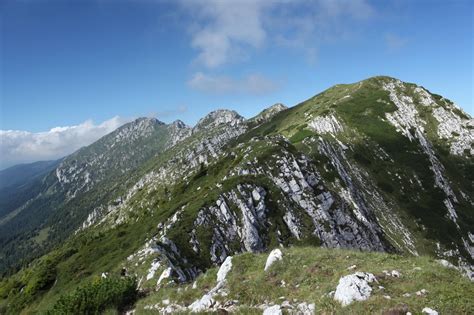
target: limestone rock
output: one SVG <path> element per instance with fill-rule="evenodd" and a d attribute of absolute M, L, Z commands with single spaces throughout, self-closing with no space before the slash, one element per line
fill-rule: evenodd
<path fill-rule="evenodd" d="M 424 309 L 423 307 L 422 313 L 424 313 L 430 315 L 436 315 L 440 314 L 436 311 L 430 308 L 426 307 Z"/>
<path fill-rule="evenodd" d="M 345 276 L 340 279 L 334 295 L 334 299 L 339 302 L 344 306 L 350 305 L 353 301 L 362 301 L 366 300 L 370 297 L 372 290 L 369 284 L 377 280 L 374 275 L 370 273 L 361 272 L 357 272 L 347 276 Z"/>
<path fill-rule="evenodd" d="M 283 314 L 281 309 L 280 305 L 276 305 L 268 307 L 264 310 L 263 315 L 281 315 Z"/>
<path fill-rule="evenodd" d="M 267 271 L 270 267 L 273 264 L 277 261 L 278 261 L 282 260 L 283 256 L 283 255 L 280 249 L 274 249 L 269 255 L 266 262 L 264 270 Z"/>
<path fill-rule="evenodd" d="M 222 282 L 226 280 L 226 277 L 229 271 L 231 270 L 232 266 L 232 257 L 230 256 L 228 256 L 225 260 L 224 262 L 219 269 L 217 275 L 217 282 Z"/>

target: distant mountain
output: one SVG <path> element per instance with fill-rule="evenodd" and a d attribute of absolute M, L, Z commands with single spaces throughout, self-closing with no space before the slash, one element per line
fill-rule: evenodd
<path fill-rule="evenodd" d="M 17 266 L 25 259 L 30 259 L 41 254 L 50 249 L 71 234 L 77 227 L 98 206 L 118 194 L 129 179 L 127 174 L 136 169 L 148 160 L 172 145 L 178 138 L 186 136 L 186 129 L 174 124 L 168 125 L 153 118 L 140 118 L 119 128 L 115 131 L 103 137 L 94 143 L 75 152 L 58 163 L 44 176 L 35 181 L 36 185 L 28 189 L 27 199 L 7 216 L 0 219 L 0 272 L 4 272 L 9 268 Z M 4 203 L 9 205 L 15 202 L 15 196 L 5 196 Z"/>
<path fill-rule="evenodd" d="M 15 210 L 15 216 L 0 222 L 0 253 L 2 272 L 10 270 L 8 278 L 1 283 L 0 292 L 14 292 L 4 295 L 4 307 L 13 312 L 25 308 L 32 311 L 45 311 L 66 291 L 79 285 L 87 285 L 102 273 L 136 275 L 136 287 L 149 298 L 139 303 L 165 298 L 160 288 L 191 282 L 210 268 L 223 264 L 227 257 L 246 252 L 260 253 L 276 247 L 309 246 L 432 257 L 473 278 L 474 252 L 474 120 L 450 101 L 419 86 L 388 77 L 374 77 L 357 83 L 337 85 L 291 108 L 276 104 L 253 118 L 246 119 L 233 110 L 217 110 L 201 119 L 194 128 L 179 121 L 167 125 L 153 119 L 140 119 L 122 127 L 91 145 L 67 157 L 51 172 L 43 178 L 40 193 Z"/>
<path fill-rule="evenodd" d="M 44 176 L 53 170 L 60 162 L 60 160 L 54 161 L 43 161 L 26 164 L 17 165 L 0 171 L 0 221 L 7 215 L 35 196 L 41 186 L 41 182 Z"/>
<path fill-rule="evenodd" d="M 22 164 L 16 165 L 0 171 L 0 189 L 8 187 L 21 187 L 25 183 L 52 170 L 59 162 L 59 159 L 54 161 L 42 161 L 26 164 Z"/>

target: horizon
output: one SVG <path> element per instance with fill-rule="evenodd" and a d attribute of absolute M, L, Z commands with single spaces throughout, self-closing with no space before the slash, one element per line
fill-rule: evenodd
<path fill-rule="evenodd" d="M 419 1 L 389 1 L 382 3 L 364 0 L 351 1 L 337 0 L 297 1 L 293 2 L 236 0 L 224 4 L 218 0 L 198 1 L 124 1 L 116 2 L 87 0 L 71 3 L 64 0 L 27 2 L 6 0 L 0 6 L 2 21 L 0 136 L 0 152 L 2 156 L 15 156 L 15 161 L 0 161 L 0 169 L 15 165 L 65 156 L 109 133 L 125 123 L 139 117 L 154 117 L 167 123 L 179 119 L 191 126 L 208 113 L 219 108 L 234 110 L 247 119 L 278 102 L 291 107 L 336 84 L 352 83 L 375 76 L 385 75 L 416 84 L 453 101 L 467 113 L 473 116 L 472 23 L 472 4 L 469 0 L 450 3 Z M 245 25 L 239 22 L 245 18 Z"/>

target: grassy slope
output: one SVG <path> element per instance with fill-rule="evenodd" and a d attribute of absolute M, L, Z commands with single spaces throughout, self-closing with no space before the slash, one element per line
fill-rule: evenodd
<path fill-rule="evenodd" d="M 263 271 L 268 254 L 244 254 L 236 256 L 232 259 L 233 266 L 227 278 L 228 297 L 217 297 L 222 301 L 239 300 L 239 305 L 254 306 L 268 302 L 279 304 L 283 301 L 280 297 L 292 302 L 294 298 L 299 302 L 315 303 L 317 313 L 356 314 L 380 313 L 405 303 L 413 314 L 420 313 L 424 307 L 430 307 L 444 314 L 472 314 L 474 310 L 474 284 L 467 279 L 460 276 L 457 271 L 443 267 L 429 257 L 414 257 L 333 249 L 328 249 L 309 247 L 293 247 L 283 249 L 283 260 L 274 264 L 268 272 Z M 137 314 L 152 314 L 143 307 L 160 303 L 164 299 L 169 299 L 173 303 L 188 305 L 215 285 L 217 268 L 212 268 L 196 280 L 197 287 L 193 290 L 191 284 L 178 285 L 170 284 L 136 303 Z M 379 284 L 372 284 L 373 292 L 369 300 L 362 302 L 356 302 L 344 308 L 326 294 L 336 289 L 339 278 L 357 271 L 370 272 L 378 277 Z M 383 276 L 383 270 L 397 270 L 401 272 L 401 278 L 396 278 Z M 416 296 L 415 292 L 423 289 L 429 290 L 427 296 Z M 262 314 L 258 309 L 245 308 L 249 313 Z M 356 269 L 348 272 L 347 267 L 357 265 Z M 406 293 L 411 293 L 411 297 L 402 297 Z M 392 298 L 388 301 L 383 295 L 387 295 Z M 285 281 L 285 287 L 281 287 L 281 281 Z M 377 287 L 382 285 L 385 289 L 381 290 Z"/>

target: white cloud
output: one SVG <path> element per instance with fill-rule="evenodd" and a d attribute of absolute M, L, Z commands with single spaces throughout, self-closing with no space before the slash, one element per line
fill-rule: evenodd
<path fill-rule="evenodd" d="M 361 22 L 374 16 L 375 10 L 366 0 L 309 0 L 305 1 L 267 0 L 206 0 L 184 1 L 181 2 L 194 18 L 191 29 L 191 46 L 198 50 L 197 62 L 209 68 L 215 68 L 234 61 L 248 58 L 254 51 L 266 45 L 270 47 L 274 45 L 299 49 L 311 59 L 315 58 L 320 45 L 326 40 L 339 40 L 347 37 L 353 30 L 353 22 Z"/>
<path fill-rule="evenodd" d="M 12 130 L 0 130 L 0 168 L 3 168 L 20 163 L 25 163 L 43 160 L 48 160 L 57 159 L 72 153 L 82 147 L 90 144 L 124 124 L 128 121 L 117 116 L 96 125 L 92 120 L 88 120 L 78 125 L 52 128 L 50 131 L 34 133 L 26 131 Z"/>
<path fill-rule="evenodd" d="M 214 94 L 248 94 L 259 95 L 272 92 L 277 89 L 279 85 L 278 83 L 259 74 L 252 74 L 240 79 L 235 79 L 229 76 L 221 75 L 208 75 L 198 71 L 188 82 L 188 85 L 193 89 Z"/>
<path fill-rule="evenodd" d="M 273 1 L 261 0 L 240 0 L 232 1 L 210 0 L 202 1 L 184 1 L 185 6 L 193 12 L 197 18 L 197 24 L 192 33 L 192 40 L 191 45 L 199 51 L 197 59 L 198 62 L 210 68 L 219 66 L 231 60 L 245 58 L 246 54 L 245 50 L 249 47 L 256 48 L 260 47 L 265 40 L 266 34 L 262 24 L 262 13 L 264 8 Z"/>

